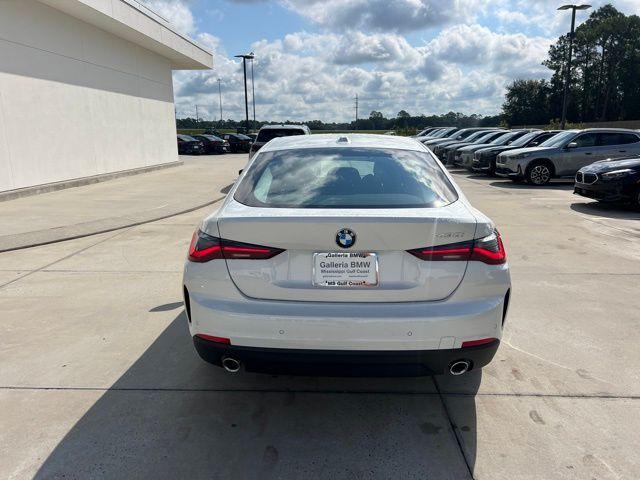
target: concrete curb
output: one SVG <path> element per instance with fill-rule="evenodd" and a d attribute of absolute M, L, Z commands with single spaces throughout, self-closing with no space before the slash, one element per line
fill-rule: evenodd
<path fill-rule="evenodd" d="M 0 192 L 0 202 L 12 200 L 25 197 L 76 187 L 99 183 L 115 179 L 154 171 L 183 165 L 184 161 L 180 160 L 175 162 L 132 169 L 86 177 L 39 185 L 12 190 L 4 192 Z"/>
<path fill-rule="evenodd" d="M 64 226 L 53 229 L 42 230 L 0 237 L 0 253 L 40 246 L 76 239 L 109 232 L 153 222 L 191 212 L 216 203 L 224 199 L 224 195 L 205 203 L 181 209 L 162 215 L 149 216 L 149 211 L 141 212 L 125 217 L 114 217 L 73 225 Z"/>

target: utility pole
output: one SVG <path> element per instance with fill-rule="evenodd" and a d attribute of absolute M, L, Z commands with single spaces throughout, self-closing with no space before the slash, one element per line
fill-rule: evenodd
<path fill-rule="evenodd" d="M 221 90 L 221 79 L 219 78 L 217 79 L 219 91 L 219 99 L 220 117 L 220 121 L 222 125 L 223 119 L 222 103 Z"/>
<path fill-rule="evenodd" d="M 591 7 L 590 5 L 563 5 L 557 9 L 560 10 L 565 10 L 572 9 L 571 29 L 569 37 L 569 42 L 568 55 L 565 74 L 563 94 L 563 100 L 561 124 L 560 128 L 564 131 L 566 124 L 566 116 L 570 83 L 572 59 L 573 42 L 575 33 L 575 24 L 576 10 L 585 10 Z"/>
<path fill-rule="evenodd" d="M 198 128 L 199 122 L 198 105 L 195 105 L 196 113 L 196 128 Z"/>
<path fill-rule="evenodd" d="M 254 56 L 253 52 L 248 54 L 236 55 L 235 58 L 242 58 L 243 60 L 244 85 L 245 107 L 246 121 L 245 125 L 246 131 L 247 133 L 249 128 L 248 97 L 247 86 L 247 81 L 246 60 L 249 59 L 253 60 Z"/>
<path fill-rule="evenodd" d="M 356 94 L 355 97 L 355 128 L 357 131 L 358 127 L 357 123 L 358 121 L 358 94 Z"/>

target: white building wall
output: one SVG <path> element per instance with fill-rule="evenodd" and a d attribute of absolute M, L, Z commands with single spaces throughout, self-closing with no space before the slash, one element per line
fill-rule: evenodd
<path fill-rule="evenodd" d="M 172 162 L 177 160 L 171 66 L 168 59 L 34 0 L 0 0 L 0 191 Z"/>

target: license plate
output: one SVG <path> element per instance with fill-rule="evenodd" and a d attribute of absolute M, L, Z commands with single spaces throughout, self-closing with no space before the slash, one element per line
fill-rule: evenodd
<path fill-rule="evenodd" d="M 367 287 L 374 287 L 378 285 L 378 261 L 377 254 L 373 253 L 353 252 L 330 252 L 328 253 L 315 253 L 313 259 L 313 285 L 320 287 L 348 288 Z"/>

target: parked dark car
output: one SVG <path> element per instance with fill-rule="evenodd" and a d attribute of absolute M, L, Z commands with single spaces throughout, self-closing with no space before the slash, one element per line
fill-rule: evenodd
<path fill-rule="evenodd" d="M 472 171 L 486 173 L 490 175 L 495 175 L 496 161 L 497 155 L 503 152 L 520 148 L 535 147 L 556 135 L 561 130 L 548 130 L 550 131 L 535 130 L 521 137 L 507 145 L 484 148 L 475 152 L 473 158 Z"/>
<path fill-rule="evenodd" d="M 255 141 L 251 146 L 249 154 L 249 158 L 252 158 L 262 146 L 274 138 L 301 135 L 310 135 L 311 133 L 309 127 L 305 125 L 266 125 L 261 128 Z"/>
<path fill-rule="evenodd" d="M 463 167 L 470 171 L 472 170 L 473 158 L 475 152 L 482 149 L 491 147 L 506 146 L 511 144 L 523 136 L 531 132 L 531 129 L 513 129 L 505 132 L 490 142 L 469 145 L 458 149 L 457 150 L 453 161 L 454 165 Z"/>
<path fill-rule="evenodd" d="M 487 133 L 491 131 L 497 130 L 497 128 L 475 128 L 477 127 L 470 128 L 458 129 L 454 127 L 453 131 L 437 138 L 435 137 L 422 142 L 437 156 L 440 154 L 440 149 L 447 145 L 467 141 L 471 137 L 476 138 L 482 134 L 482 132 Z"/>
<path fill-rule="evenodd" d="M 589 198 L 604 202 L 620 202 L 631 203 L 636 209 L 640 209 L 640 157 L 625 159 L 600 161 L 581 168 L 575 176 L 575 182 L 574 193 Z"/>
<path fill-rule="evenodd" d="M 177 137 L 178 153 L 182 155 L 197 155 L 203 153 L 204 149 L 202 142 L 191 136 L 179 134 Z"/>
<path fill-rule="evenodd" d="M 412 135 L 412 138 L 424 137 L 433 132 L 437 130 L 441 127 L 428 127 L 423 129 L 414 135 Z"/>
<path fill-rule="evenodd" d="M 204 147 L 204 153 L 211 154 L 221 154 L 229 152 L 229 143 L 221 138 L 213 135 L 205 135 L 197 135 L 193 137 L 202 142 Z"/>
<path fill-rule="evenodd" d="M 251 142 L 255 142 L 255 139 L 256 141 L 258 135 L 255 133 L 247 133 L 243 135 L 245 135 L 249 137 L 251 141 Z"/>
<path fill-rule="evenodd" d="M 444 164 L 453 165 L 453 163 L 457 149 L 463 147 L 474 144 L 485 144 L 494 140 L 508 131 L 501 129 L 495 129 L 493 130 L 483 130 L 469 136 L 463 141 L 451 143 L 444 146 L 440 145 L 439 152 L 439 157 Z"/>
<path fill-rule="evenodd" d="M 245 152 L 249 152 L 253 142 L 249 136 L 242 134 L 224 134 L 223 139 L 229 143 L 231 153 Z"/>

